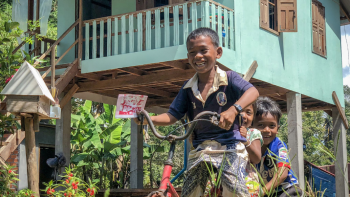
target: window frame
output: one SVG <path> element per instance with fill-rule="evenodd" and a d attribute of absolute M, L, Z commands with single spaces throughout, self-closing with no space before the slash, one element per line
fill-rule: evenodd
<path fill-rule="evenodd" d="M 325 8 L 320 1 L 316 0 L 312 0 L 311 3 L 311 39 L 312 43 L 311 45 L 312 53 L 327 59 L 327 48 L 326 29 L 326 12 Z M 324 12 L 323 15 L 324 15 L 323 20 L 323 37 L 324 39 L 319 43 L 324 43 L 324 48 L 320 50 L 325 52 L 323 52 L 315 51 L 314 48 L 314 18 L 313 20 L 314 15 L 314 11 L 316 12 L 315 15 L 317 14 L 320 7 L 322 7 Z M 317 20 L 316 20 L 318 24 L 317 29 L 317 33 L 320 35 L 318 32 L 320 29 L 319 24 L 322 22 L 318 21 L 318 20 L 322 19 L 321 18 Z M 313 7 L 313 2 L 316 2 L 317 4 L 317 10 L 314 10 Z"/>
<path fill-rule="evenodd" d="M 259 5 L 260 3 L 260 26 L 261 28 L 278 35 L 281 33 L 288 32 L 298 32 L 298 28 L 297 5 L 297 0 L 260 0 Z M 273 10 L 274 15 L 273 22 L 273 26 L 270 22 L 270 17 L 272 13 L 272 11 Z M 274 8 L 270 10 L 270 6 L 273 6 Z M 293 15 L 288 14 L 293 11 Z M 274 29 L 271 28 L 272 25 Z M 290 26 L 293 25 L 292 27 Z M 284 29 L 281 28 L 283 27 Z"/>
<path fill-rule="evenodd" d="M 263 24 L 262 26 L 261 18 L 258 20 L 260 20 L 260 28 L 261 28 L 270 32 L 279 36 L 280 34 L 281 33 L 276 30 L 277 28 L 277 22 L 278 18 L 277 13 L 277 0 L 274 0 L 274 3 L 273 3 L 268 0 L 266 0 L 267 2 L 267 11 L 269 12 L 269 7 L 271 5 L 275 6 L 274 7 L 274 12 L 275 16 L 274 21 L 275 29 L 270 28 L 270 18 L 269 20 L 270 12 L 269 14 L 268 12 L 268 16 L 267 23 L 268 27 L 265 27 Z M 260 13 L 261 11 L 261 6 L 262 6 L 260 3 Z M 259 16 L 261 17 L 261 15 Z"/>

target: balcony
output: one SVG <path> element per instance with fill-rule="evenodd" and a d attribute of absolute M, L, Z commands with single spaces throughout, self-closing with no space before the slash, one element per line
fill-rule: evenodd
<path fill-rule="evenodd" d="M 220 37 L 220 45 L 230 50 L 234 50 L 234 11 L 231 9 L 211 0 L 197 0 L 184 3 L 170 5 L 124 14 L 83 21 L 84 42 L 83 40 L 83 50 L 82 73 L 94 72 L 132 66 L 168 61 L 172 61 L 186 58 L 186 50 L 185 45 L 188 34 L 193 30 L 199 27 L 208 27 L 217 31 Z"/>

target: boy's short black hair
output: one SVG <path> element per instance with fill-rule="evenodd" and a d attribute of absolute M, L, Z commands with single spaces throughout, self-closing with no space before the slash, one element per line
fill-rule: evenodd
<path fill-rule="evenodd" d="M 200 36 L 207 36 L 211 38 L 212 42 L 215 47 L 219 47 L 219 37 L 217 33 L 213 30 L 209 28 L 205 27 L 201 27 L 201 28 L 196 29 L 190 33 L 188 37 L 187 36 L 186 46 L 186 48 L 188 44 L 191 39 L 194 39 Z"/>
<path fill-rule="evenodd" d="M 282 113 L 278 105 L 275 101 L 268 97 L 259 97 L 256 101 L 256 117 L 264 115 L 266 115 L 269 113 L 277 119 L 277 123 L 279 124 L 279 121 L 282 115 Z"/>

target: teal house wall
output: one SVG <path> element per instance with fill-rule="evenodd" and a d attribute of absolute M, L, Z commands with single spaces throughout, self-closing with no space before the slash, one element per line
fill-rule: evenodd
<path fill-rule="evenodd" d="M 260 64 L 254 77 L 258 79 L 329 103 L 333 104 L 332 95 L 332 91 L 336 91 L 340 101 L 344 100 L 341 58 L 340 21 L 339 3 L 338 0 L 319 0 L 325 8 L 326 26 L 326 35 L 327 57 L 322 57 L 312 52 L 312 28 L 311 5 L 311 0 L 297 0 L 297 8 L 298 32 L 281 33 L 279 36 L 269 32 L 259 27 L 259 3 L 255 0 L 235 0 L 236 49 L 236 53 L 233 57 L 238 59 L 232 59 L 231 64 L 224 64 L 233 70 L 243 73 L 248 69 L 252 61 L 255 60 Z M 231 56 L 224 56 L 225 59 Z"/>

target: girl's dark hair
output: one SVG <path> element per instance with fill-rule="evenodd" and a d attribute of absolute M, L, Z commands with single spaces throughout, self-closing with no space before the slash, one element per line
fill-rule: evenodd
<path fill-rule="evenodd" d="M 268 97 L 259 97 L 256 102 L 256 117 L 266 115 L 270 114 L 269 113 L 277 119 L 277 123 L 279 124 L 279 121 L 282 115 L 282 113 L 278 105 L 275 101 Z"/>
<path fill-rule="evenodd" d="M 203 27 L 201 28 L 195 29 L 195 30 L 191 32 L 187 38 L 186 44 L 186 48 L 191 39 L 194 39 L 200 36 L 206 36 L 211 38 L 212 42 L 215 47 L 219 47 L 219 37 L 217 33 L 213 30 L 209 28 Z"/>

